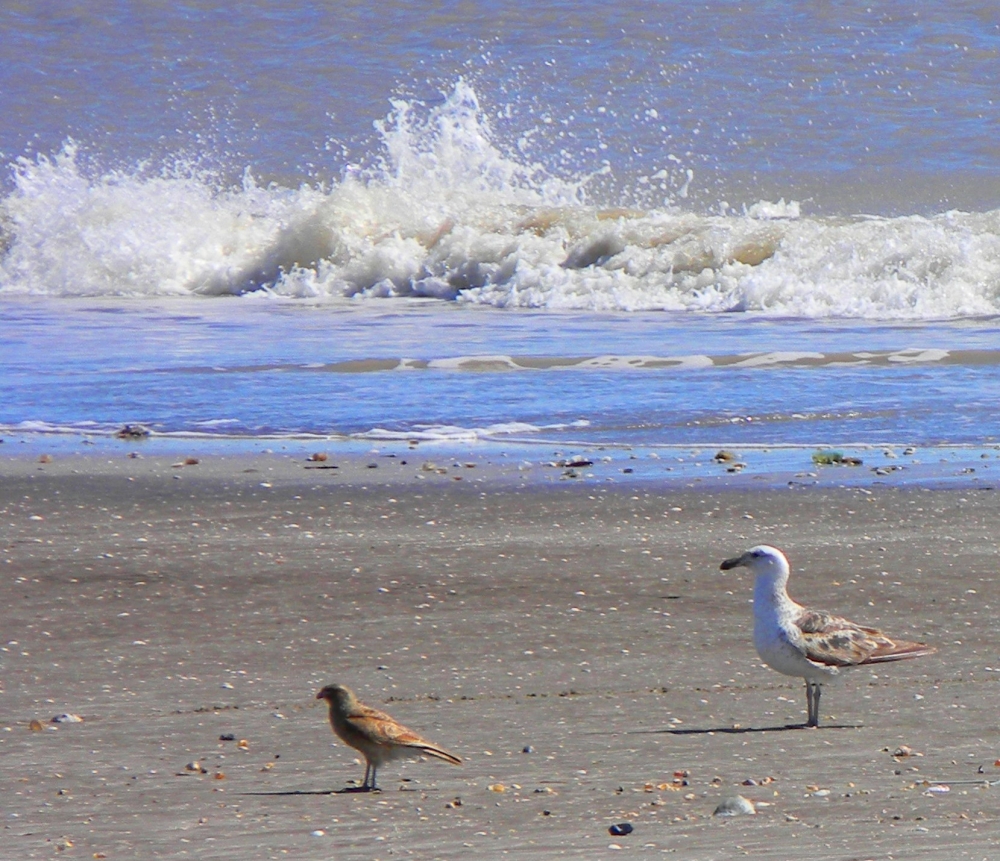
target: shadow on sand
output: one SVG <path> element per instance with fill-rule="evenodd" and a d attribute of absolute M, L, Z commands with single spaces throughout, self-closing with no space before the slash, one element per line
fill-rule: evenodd
<path fill-rule="evenodd" d="M 245 796 L 269 796 L 273 797 L 302 796 L 318 796 L 347 795 L 376 793 L 380 794 L 383 790 L 379 788 L 371 789 L 360 787 L 346 787 L 339 790 L 298 790 L 254 791 L 239 793 Z M 398 792 L 434 792 L 436 788 L 426 787 L 415 788 L 400 786 Z"/>
<path fill-rule="evenodd" d="M 710 728 L 658 729 L 628 731 L 626 734 L 660 734 L 685 735 L 738 734 L 812 730 L 862 729 L 864 725 L 856 724 L 826 724 L 820 727 L 809 727 L 806 723 L 800 724 L 789 724 L 777 726 L 751 727 L 737 727 L 729 726 Z"/>
<path fill-rule="evenodd" d="M 372 792 L 381 793 L 380 789 L 373 790 L 360 787 L 347 787 L 340 790 L 300 790 L 244 792 L 239 794 L 249 796 L 325 796 L 345 794 L 364 794 Z"/>

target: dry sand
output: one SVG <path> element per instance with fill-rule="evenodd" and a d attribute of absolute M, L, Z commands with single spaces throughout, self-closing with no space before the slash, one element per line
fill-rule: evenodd
<path fill-rule="evenodd" d="M 0 671 L 3 858 L 328 858 L 607 857 L 615 851 L 703 859 L 997 858 L 1000 844 L 1000 744 L 1000 637 L 996 542 L 1000 494 L 986 487 L 706 487 L 649 482 L 533 481 L 508 468 L 369 469 L 364 461 L 309 464 L 285 457 L 203 457 L 198 464 L 116 457 L 8 458 L 0 464 L 0 600 L 4 609 Z M 941 648 L 933 657 L 849 673 L 824 691 L 821 729 L 804 730 L 804 685 L 761 666 L 750 641 L 750 575 L 717 570 L 720 560 L 762 541 L 784 548 L 793 566 L 792 596 Z M 461 768 L 430 761 L 388 764 L 379 774 L 382 793 L 338 793 L 360 781 L 364 763 L 332 737 L 317 689 L 334 680 L 352 686 L 362 699 L 465 758 Z M 739 793 L 758 805 L 756 816 L 712 817 L 719 801 Z M 629 821 L 633 833 L 612 837 L 608 828 Z M 50 723 L 62 713 L 79 714 L 81 723 Z"/>

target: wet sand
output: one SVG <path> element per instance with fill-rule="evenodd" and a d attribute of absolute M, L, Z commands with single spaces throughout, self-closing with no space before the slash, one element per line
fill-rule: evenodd
<path fill-rule="evenodd" d="M 1000 746 L 1000 638 L 996 540 L 1000 495 L 988 485 L 815 487 L 533 480 L 515 467 L 387 465 L 340 458 L 318 463 L 277 456 L 202 457 L 188 466 L 173 458 L 7 456 L 0 464 L 0 600 L 4 608 L 0 728 L 4 857 L 157 858 L 327 858 L 606 857 L 613 850 L 694 858 L 988 858 L 1000 848 Z M 849 673 L 823 693 L 822 728 L 806 731 L 804 684 L 762 667 L 751 645 L 749 573 L 718 571 L 720 560 L 762 541 L 784 548 L 792 563 L 792 596 L 939 648 L 938 655 Z M 334 680 L 465 759 L 461 768 L 429 760 L 389 764 L 379 771 L 380 793 L 342 793 L 363 778 L 364 762 L 334 739 L 315 691 Z M 718 802 L 739 794 L 757 804 L 756 816 L 712 817 Z M 608 827 L 631 822 L 631 834 L 612 837 Z M 60 714 L 79 714 L 80 723 L 51 723 Z"/>

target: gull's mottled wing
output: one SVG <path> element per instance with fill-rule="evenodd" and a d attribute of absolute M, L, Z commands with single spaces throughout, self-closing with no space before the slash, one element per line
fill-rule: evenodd
<path fill-rule="evenodd" d="M 802 636 L 801 645 L 807 658 L 815 663 L 823 666 L 842 667 L 899 660 L 930 654 L 936 651 L 934 647 L 919 643 L 891 639 L 878 630 L 853 623 L 846 619 L 823 612 L 803 608 L 801 614 L 794 620 Z"/>

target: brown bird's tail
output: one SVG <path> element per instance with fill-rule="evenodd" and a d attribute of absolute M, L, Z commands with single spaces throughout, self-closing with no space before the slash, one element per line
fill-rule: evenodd
<path fill-rule="evenodd" d="M 462 759 L 446 750 L 431 744 L 424 742 L 408 745 L 418 752 L 442 760 L 454 765 L 458 765 L 462 764 Z"/>

